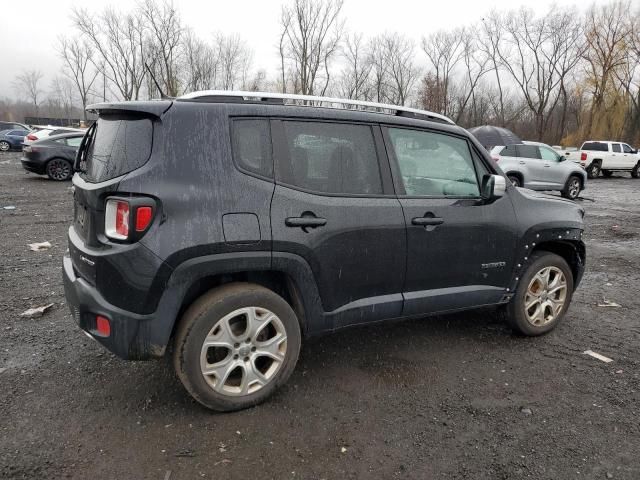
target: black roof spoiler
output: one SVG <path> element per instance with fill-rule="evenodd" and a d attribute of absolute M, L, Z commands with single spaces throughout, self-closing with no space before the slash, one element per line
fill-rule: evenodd
<path fill-rule="evenodd" d="M 157 117 L 159 117 L 170 108 L 173 102 L 170 100 L 152 100 L 150 101 L 139 101 L 111 102 L 99 103 L 87 106 L 86 110 L 93 113 L 108 112 L 116 113 L 117 112 L 135 112 L 147 114 Z"/>

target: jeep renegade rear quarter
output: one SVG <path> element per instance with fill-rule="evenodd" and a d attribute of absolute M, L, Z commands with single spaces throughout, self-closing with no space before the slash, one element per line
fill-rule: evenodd
<path fill-rule="evenodd" d="M 383 109 L 384 113 L 278 104 L 272 99 L 214 94 L 165 101 L 100 104 L 92 107 L 100 116 L 80 146 L 74 180 L 74 222 L 69 231 L 69 256 L 64 259 L 65 293 L 79 327 L 125 360 L 161 357 L 171 344 L 176 372 L 189 392 L 201 403 L 217 410 L 234 410 L 259 403 L 286 380 L 295 366 L 302 337 L 356 324 L 493 305 L 505 305 L 515 330 L 534 336 L 552 329 L 565 313 L 584 268 L 582 210 L 572 202 L 546 196 L 533 196 L 510 186 L 479 144 L 465 131 L 433 113 Z"/>

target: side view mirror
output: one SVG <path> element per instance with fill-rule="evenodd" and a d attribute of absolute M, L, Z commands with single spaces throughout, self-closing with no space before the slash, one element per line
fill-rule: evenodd
<path fill-rule="evenodd" d="M 564 156 L 560 156 L 558 160 L 558 162 L 562 162 L 566 160 L 566 157 Z"/>
<path fill-rule="evenodd" d="M 504 177 L 500 175 L 487 174 L 483 176 L 481 190 L 481 197 L 485 200 L 493 200 L 501 197 L 505 195 L 506 189 L 506 181 Z"/>

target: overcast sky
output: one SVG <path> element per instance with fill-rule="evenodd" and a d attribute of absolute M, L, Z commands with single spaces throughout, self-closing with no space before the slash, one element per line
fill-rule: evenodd
<path fill-rule="evenodd" d="M 12 7 L 5 6 L 0 29 L 0 97 L 14 97 L 16 93 L 11 85 L 14 77 L 24 69 L 40 69 L 45 75 L 43 87 L 47 88 L 51 79 L 60 72 L 61 65 L 54 48 L 59 35 L 73 33 L 69 16 L 72 6 L 79 5 L 93 11 L 102 10 L 107 4 L 127 11 L 135 2 L 131 0 L 91 1 L 65 0 L 31 0 L 23 4 L 13 2 Z M 527 6 L 539 12 L 546 11 L 552 4 L 569 6 L 577 4 L 585 7 L 586 3 L 573 0 L 558 0 L 554 2 L 543 0 L 447 0 L 443 1 L 415 0 L 345 0 L 343 12 L 348 30 L 370 34 L 388 31 L 399 31 L 419 41 L 421 37 L 433 31 L 465 25 L 479 20 L 492 9 L 504 10 Z M 185 25 L 192 27 L 202 38 L 211 38 L 212 32 L 240 33 L 254 51 L 254 68 L 264 68 L 270 76 L 274 74 L 277 63 L 276 45 L 278 36 L 281 0 L 175 0 Z M 420 55 L 420 64 L 425 61 Z"/>

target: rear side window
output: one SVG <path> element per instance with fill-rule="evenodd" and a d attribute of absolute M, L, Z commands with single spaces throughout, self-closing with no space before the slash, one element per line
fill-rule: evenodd
<path fill-rule="evenodd" d="M 585 142 L 580 150 L 597 151 L 606 152 L 608 151 L 608 147 L 606 143 L 596 142 Z"/>
<path fill-rule="evenodd" d="M 82 140 L 83 137 L 70 137 L 66 138 L 66 143 L 68 146 L 77 147 L 81 144 Z"/>
<path fill-rule="evenodd" d="M 503 148 L 500 153 L 501 156 L 517 157 L 516 146 L 514 145 L 510 145 Z"/>
<path fill-rule="evenodd" d="M 538 147 L 533 145 L 517 145 L 516 150 L 517 148 L 518 155 L 516 156 L 523 158 L 540 159 L 540 153 Z"/>
<path fill-rule="evenodd" d="M 242 169 L 267 177 L 272 177 L 273 171 L 272 151 L 269 121 L 264 119 L 235 119 L 232 124 L 233 154 L 236 164 Z"/>
<path fill-rule="evenodd" d="M 285 158 L 278 162 L 278 179 L 286 184 L 321 193 L 344 194 L 359 194 L 370 195 L 382 193 L 382 185 L 374 139 L 371 127 L 364 125 L 296 121 L 283 121 L 287 153 Z"/>
<path fill-rule="evenodd" d="M 621 145 L 619 144 L 612 144 L 612 151 L 617 153 L 621 153 L 622 152 Z"/>
<path fill-rule="evenodd" d="M 148 118 L 128 115 L 108 115 L 100 117 L 91 131 L 82 152 L 80 168 L 82 178 L 89 182 L 102 182 L 128 173 L 144 165 L 150 157 L 152 145 L 153 127 L 152 120 Z"/>

